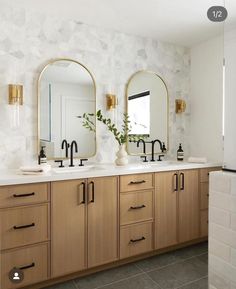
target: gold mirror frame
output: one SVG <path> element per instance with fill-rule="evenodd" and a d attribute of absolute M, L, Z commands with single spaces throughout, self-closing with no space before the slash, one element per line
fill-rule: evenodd
<path fill-rule="evenodd" d="M 39 75 L 37 82 L 37 108 L 38 106 L 37 115 L 37 123 L 38 121 L 37 136 L 38 139 L 37 144 L 37 152 L 39 156 L 40 150 L 40 82 L 43 74 L 48 67 L 58 61 L 69 61 L 77 64 L 81 66 L 88 72 L 92 79 L 94 87 L 95 105 L 95 115 L 96 113 L 97 107 L 97 103 L 96 94 L 97 88 L 94 76 L 93 75 L 87 67 L 81 63 L 75 60 L 68 58 L 57 58 L 50 61 L 44 66 Z M 87 156 L 83 156 L 83 158 L 90 158 L 95 156 L 97 152 L 97 132 L 95 132 L 95 151 L 93 155 Z M 51 158 L 48 160 L 55 160 L 59 158 L 57 157 L 53 157 L 55 158 Z M 68 158 L 64 157 L 60 157 L 60 159 L 62 159 L 64 160 Z M 94 121 L 95 125 L 95 129 L 96 127 L 96 117 Z M 78 159 L 81 157 L 74 157 L 74 159 Z"/>
<path fill-rule="evenodd" d="M 125 100 L 126 105 L 125 107 L 125 111 L 128 115 L 128 92 L 129 86 L 133 78 L 134 77 L 138 74 L 145 72 L 147 73 L 156 75 L 163 83 L 166 89 L 167 95 L 167 137 L 166 150 L 166 154 L 169 150 L 169 94 L 167 86 L 163 78 L 160 76 L 155 72 L 147 70 L 140 70 L 131 75 L 131 76 L 128 80 L 127 84 L 126 85 L 126 90 L 125 94 L 126 102 Z M 131 153 L 128 148 L 128 142 L 126 142 L 126 149 L 128 154 L 132 156 L 139 156 L 143 155 L 143 153 L 139 153 L 135 154 L 136 153 Z M 154 153 L 157 154 L 162 154 L 162 152 L 157 152 L 159 153 Z M 146 155 L 151 155 L 151 153 L 146 153 Z"/>

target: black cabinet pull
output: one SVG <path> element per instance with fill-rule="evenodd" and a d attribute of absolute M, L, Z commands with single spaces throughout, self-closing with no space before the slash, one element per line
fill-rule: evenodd
<path fill-rule="evenodd" d="M 92 186 L 92 197 L 90 201 L 88 202 L 93 203 L 94 203 L 95 199 L 95 194 L 94 190 L 95 190 L 94 182 L 92 181 L 88 184 Z"/>
<path fill-rule="evenodd" d="M 22 229 L 32 227 L 36 226 L 35 225 L 35 223 L 33 223 L 31 224 L 19 226 L 14 226 L 13 229 L 18 230 L 18 229 Z"/>
<path fill-rule="evenodd" d="M 178 190 L 178 175 L 176 172 L 174 175 L 174 191 L 177 192 Z"/>
<path fill-rule="evenodd" d="M 184 190 L 185 183 L 184 178 L 184 173 L 180 173 L 180 179 L 181 185 L 180 190 Z"/>
<path fill-rule="evenodd" d="M 144 236 L 138 239 L 132 239 L 131 238 L 130 243 L 134 243 L 142 241 L 146 239 Z"/>
<path fill-rule="evenodd" d="M 147 181 L 144 180 L 140 180 L 142 181 L 131 181 L 129 184 L 129 185 L 133 185 L 145 183 Z"/>
<path fill-rule="evenodd" d="M 81 204 L 85 204 L 85 198 L 86 190 L 86 186 L 85 182 L 82 182 L 81 184 L 83 188 L 83 198 L 81 202 L 79 203 Z"/>
<path fill-rule="evenodd" d="M 18 268 L 18 269 L 23 270 L 28 269 L 34 267 L 35 267 L 35 263 L 34 262 L 30 264 L 25 266 L 19 267 Z"/>
<path fill-rule="evenodd" d="M 132 210 L 141 209 L 147 207 L 145 205 L 141 205 L 139 206 L 131 206 L 130 209 Z"/>
<path fill-rule="evenodd" d="M 32 193 L 20 194 L 13 194 L 13 197 L 16 198 L 21 197 L 25 197 L 34 196 L 35 194 L 33 191 Z"/>

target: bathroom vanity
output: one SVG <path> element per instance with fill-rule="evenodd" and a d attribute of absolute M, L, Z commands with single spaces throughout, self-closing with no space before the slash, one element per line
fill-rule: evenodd
<path fill-rule="evenodd" d="M 135 259 L 142 258 L 178 247 L 203 241 L 207 238 L 208 224 L 208 180 L 209 172 L 221 169 L 214 164 L 166 163 L 161 164 L 149 165 L 135 164 L 120 168 L 113 165 L 96 165 L 80 172 L 70 173 L 60 173 L 53 172 L 38 176 L 24 176 L 13 172 L 2 173 L 0 179 L 0 188 L 1 252 L 0 256 L 1 262 L 1 289 L 24 287 L 41 288 L 47 285 L 111 267 L 130 262 Z M 13 284 L 7 276 L 13 267 L 21 268 L 24 273 L 24 280 L 19 284 Z"/>

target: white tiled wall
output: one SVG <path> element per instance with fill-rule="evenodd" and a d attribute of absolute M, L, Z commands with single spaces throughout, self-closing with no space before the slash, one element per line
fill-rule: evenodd
<path fill-rule="evenodd" d="M 125 85 L 132 74 L 139 70 L 149 70 L 157 72 L 166 81 L 169 93 L 170 101 L 169 127 L 170 131 L 170 147 L 169 156 L 175 157 L 179 142 L 183 142 L 186 158 L 189 151 L 189 134 L 190 112 L 189 100 L 190 70 L 190 50 L 184 47 L 173 45 L 148 38 L 144 38 L 99 28 L 81 23 L 76 19 L 65 19 L 43 14 L 39 11 L 32 13 L 24 6 L 20 8 L 16 7 L 14 1 L 9 1 L 0 7 L 0 25 L 1 29 L 0 38 L 0 169 L 15 168 L 37 159 L 37 79 L 41 70 L 51 59 L 60 58 L 72 58 L 84 64 L 93 73 L 97 86 L 97 108 L 105 111 L 105 93 L 109 92 L 108 87 L 112 85 L 118 98 L 119 105 L 114 113 L 118 114 L 114 117 L 119 127 L 120 127 L 125 105 Z M 21 110 L 21 121 L 19 130 L 11 128 L 10 119 L 11 115 L 9 106 L 7 102 L 7 87 L 8 83 L 20 83 L 24 85 L 24 105 Z M 98 150 L 95 161 L 104 162 L 114 161 L 118 146 L 113 137 L 100 123 L 97 130 Z M 185 99 L 188 105 L 186 113 L 181 115 L 175 115 L 175 99 L 180 97 Z M 113 116 L 107 113 L 109 117 Z"/>
<path fill-rule="evenodd" d="M 213 172 L 210 176 L 210 189 L 209 212 L 209 289 L 236 289 L 236 195 L 236 174 L 223 172 Z"/>

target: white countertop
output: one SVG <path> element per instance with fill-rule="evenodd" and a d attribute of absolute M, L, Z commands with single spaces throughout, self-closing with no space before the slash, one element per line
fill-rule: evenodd
<path fill-rule="evenodd" d="M 221 167 L 221 164 L 217 163 L 205 163 L 203 164 L 195 163 L 164 161 L 163 162 L 147 163 L 132 163 L 125 166 L 117 166 L 113 164 L 90 164 L 88 170 L 83 171 L 58 173 L 53 170 L 48 173 L 37 175 L 24 175 L 18 170 L 0 171 L 0 186 L 9 185 L 13 185 L 31 183 L 47 182 L 64 180 L 79 179 L 94 177 L 100 177 L 120 175 L 124 175 L 142 173 L 158 172 L 167 171 L 173 171 L 189 169 L 195 169 L 211 167 Z M 82 169 L 86 168 L 86 164 L 84 168 Z"/>

